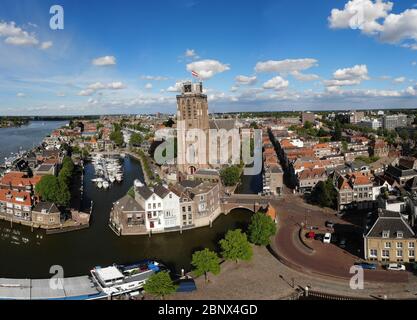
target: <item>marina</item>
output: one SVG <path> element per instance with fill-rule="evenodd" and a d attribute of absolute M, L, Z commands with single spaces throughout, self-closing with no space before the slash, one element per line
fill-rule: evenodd
<path fill-rule="evenodd" d="M 98 153 L 94 155 L 92 159 L 92 163 L 94 167 L 96 177 L 91 181 L 97 184 L 98 189 L 109 189 L 115 182 L 120 183 L 123 181 L 123 167 L 120 160 L 124 160 L 122 156 L 108 155 Z"/>

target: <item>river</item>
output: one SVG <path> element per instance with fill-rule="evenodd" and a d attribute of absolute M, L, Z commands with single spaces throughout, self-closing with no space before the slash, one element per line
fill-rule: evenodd
<path fill-rule="evenodd" d="M 139 162 L 128 157 L 124 160 L 125 179 L 122 184 L 117 184 L 107 191 L 97 189 L 91 181 L 94 175 L 93 166 L 87 165 L 85 169 L 84 194 L 83 205 L 88 205 L 92 199 L 94 203 L 91 227 L 85 230 L 48 236 L 41 230 L 31 232 L 30 228 L 17 225 L 10 227 L 10 223 L 0 221 L 0 277 L 13 278 L 45 278 L 50 276 L 49 271 L 51 266 L 56 265 L 62 266 L 66 277 L 84 275 L 88 274 L 89 270 L 97 265 L 106 266 L 115 263 L 132 263 L 145 258 L 154 258 L 159 259 L 178 272 L 183 268 L 189 271 L 192 252 L 207 247 L 211 249 L 218 249 L 218 242 L 229 229 L 246 228 L 250 219 L 250 214 L 244 210 L 236 210 L 227 216 L 223 215 L 215 221 L 212 228 L 203 228 L 186 231 L 182 234 L 174 233 L 155 235 L 150 238 L 146 236 L 117 237 L 108 226 L 109 215 L 113 203 L 127 193 L 136 178 L 143 180 L 143 173 Z"/>
<path fill-rule="evenodd" d="M 0 128 L 0 139 L 1 143 L 0 154 L 0 162 L 3 162 L 4 158 L 10 156 L 11 153 L 15 153 L 21 150 L 28 150 L 40 144 L 45 136 L 49 135 L 51 131 L 68 123 L 64 121 L 32 121 L 28 124 L 20 127 Z"/>

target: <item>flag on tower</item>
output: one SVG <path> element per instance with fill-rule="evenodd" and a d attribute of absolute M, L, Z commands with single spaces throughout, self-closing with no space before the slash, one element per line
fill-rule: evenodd
<path fill-rule="evenodd" d="M 193 71 L 191 72 L 193 77 L 198 78 L 200 78 L 199 74 L 195 71 Z"/>

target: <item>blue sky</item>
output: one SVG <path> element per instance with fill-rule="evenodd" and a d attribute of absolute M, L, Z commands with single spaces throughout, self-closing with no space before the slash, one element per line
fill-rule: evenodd
<path fill-rule="evenodd" d="M 414 1 L 403 0 L 393 3 L 383 0 L 263 0 L 257 1 L 221 0 L 87 1 L 72 0 L 59 2 L 64 9 L 65 30 L 50 30 L 50 7 L 58 2 L 45 0 L 1 0 L 0 5 L 0 115 L 93 114 L 175 112 L 175 96 L 180 82 L 191 78 L 191 70 L 197 71 L 203 79 L 212 111 L 340 109 L 359 108 L 386 108 L 417 107 L 417 8 Z"/>

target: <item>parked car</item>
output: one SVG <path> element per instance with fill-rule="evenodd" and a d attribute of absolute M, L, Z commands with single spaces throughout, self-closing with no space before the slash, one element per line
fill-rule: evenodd
<path fill-rule="evenodd" d="M 346 239 L 344 238 L 342 238 L 339 243 L 339 247 L 343 249 L 346 248 Z"/>
<path fill-rule="evenodd" d="M 390 264 L 386 266 L 386 269 L 390 271 L 406 271 L 406 267 L 404 265 L 395 263 L 394 264 Z"/>
<path fill-rule="evenodd" d="M 369 270 L 376 270 L 377 268 L 378 267 L 374 264 L 372 263 L 362 262 L 358 262 L 360 263 L 355 263 L 355 266 L 358 266 L 362 268 L 362 269 Z"/>
<path fill-rule="evenodd" d="M 323 239 L 323 243 L 328 244 L 332 243 L 331 242 L 332 237 L 331 233 L 326 233 Z"/>
<path fill-rule="evenodd" d="M 334 228 L 334 224 L 335 225 L 332 221 L 326 221 L 325 226 L 328 228 Z"/>
<path fill-rule="evenodd" d="M 324 235 L 322 234 L 316 234 L 314 239 L 319 241 L 323 241 Z"/>

